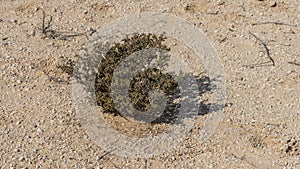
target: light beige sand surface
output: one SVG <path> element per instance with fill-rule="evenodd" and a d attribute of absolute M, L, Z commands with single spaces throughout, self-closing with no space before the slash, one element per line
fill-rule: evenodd
<path fill-rule="evenodd" d="M 248 0 L 244 1 L 214 0 L 185 1 L 177 0 L 103 1 L 83 0 L 47 1 L 27 0 L 23 1 L 9 0 L 1 0 L 0 6 L 0 168 L 300 168 L 300 53 L 299 42 L 300 4 L 298 0 Z M 67 64 L 68 60 L 75 61 L 81 47 L 92 38 L 94 31 L 122 16 L 141 12 L 161 12 L 171 14 L 192 22 L 206 33 L 218 53 L 225 70 L 226 80 L 226 105 L 223 117 L 211 139 L 203 144 L 198 143 L 196 138 L 201 130 L 201 124 L 195 126 L 184 140 L 176 148 L 147 160 L 128 158 L 106 153 L 103 149 L 89 138 L 83 129 L 77 117 L 72 99 L 72 78 L 56 66 Z M 41 32 L 42 10 L 46 13 L 46 21 L 53 17 L 51 29 L 58 31 L 52 39 Z M 276 65 L 260 65 L 269 61 L 264 46 L 248 32 L 253 33 L 266 44 Z M 76 33 L 85 33 L 87 35 L 70 37 Z M 203 121 L 207 115 L 197 117 Z"/>

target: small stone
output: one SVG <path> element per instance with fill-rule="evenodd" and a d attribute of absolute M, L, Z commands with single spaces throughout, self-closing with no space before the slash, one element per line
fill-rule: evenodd
<path fill-rule="evenodd" d="M 33 129 L 34 128 L 37 128 L 37 125 L 36 124 L 32 124 Z"/>
<path fill-rule="evenodd" d="M 25 158 L 24 157 L 20 157 L 19 160 L 20 162 L 25 161 Z"/>
<path fill-rule="evenodd" d="M 192 9 L 192 6 L 188 4 L 184 7 L 184 11 L 185 9 L 187 11 Z"/>
<path fill-rule="evenodd" d="M 35 36 L 36 35 L 36 31 L 35 30 L 31 30 L 33 31 L 30 31 L 28 35 L 31 36 Z"/>
<path fill-rule="evenodd" d="M 273 0 L 270 4 L 270 7 L 276 7 L 277 5 L 278 4 L 274 1 Z"/>

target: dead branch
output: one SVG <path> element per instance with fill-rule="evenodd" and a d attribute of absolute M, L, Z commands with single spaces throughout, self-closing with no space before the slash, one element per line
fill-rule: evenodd
<path fill-rule="evenodd" d="M 43 10 L 42 21 L 42 26 L 41 30 L 42 28 L 42 33 L 45 34 L 46 33 L 45 24 L 45 13 Z"/>
<path fill-rule="evenodd" d="M 270 52 L 268 47 L 267 47 L 266 43 L 265 43 L 259 38 L 254 34 L 249 31 L 249 34 L 253 36 L 254 38 L 260 42 L 265 49 L 266 51 L 266 53 L 268 57 L 271 61 L 273 65 L 274 66 L 275 66 L 275 62 L 271 56 L 270 57 Z"/>
<path fill-rule="evenodd" d="M 51 15 L 50 18 L 46 27 L 45 26 L 45 19 L 46 15 L 44 10 L 43 12 L 42 19 L 42 32 L 45 34 L 48 32 L 51 26 L 51 25 L 53 19 Z"/>
<path fill-rule="evenodd" d="M 300 66 L 300 63 L 296 63 L 296 61 L 292 61 L 294 62 L 287 62 L 290 64 L 297 65 L 295 66 Z"/>
<path fill-rule="evenodd" d="M 108 155 L 113 151 L 108 151 L 106 152 L 97 159 L 100 160 L 104 158 L 104 157 Z"/>
<path fill-rule="evenodd" d="M 266 22 L 254 23 L 250 24 L 253 26 L 257 25 L 270 24 L 280 25 L 291 26 L 295 27 L 298 25 L 287 24 L 282 22 L 268 21 Z"/>
<path fill-rule="evenodd" d="M 222 39 L 218 42 L 221 43 L 225 42 L 225 41 L 229 38 L 226 37 Z"/>
<path fill-rule="evenodd" d="M 53 39 L 66 40 L 73 37 L 85 35 L 87 34 L 87 32 L 79 33 L 68 32 L 64 32 L 58 31 L 51 29 L 52 25 L 53 18 L 51 15 L 49 20 L 46 26 L 45 22 L 46 24 L 46 16 L 45 11 L 43 11 L 42 18 L 42 26 L 41 31 L 42 29 L 42 34 L 43 34 L 45 39 L 45 37 Z"/>
<path fill-rule="evenodd" d="M 145 169 L 147 169 L 147 159 L 145 159 Z"/>
<path fill-rule="evenodd" d="M 248 68 L 261 67 L 272 66 L 274 65 L 269 63 L 271 62 L 262 62 L 264 63 L 251 64 L 245 65 L 241 65 L 244 67 Z"/>

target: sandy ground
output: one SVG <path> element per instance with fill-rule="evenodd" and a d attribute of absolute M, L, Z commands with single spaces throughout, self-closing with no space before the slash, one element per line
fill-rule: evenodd
<path fill-rule="evenodd" d="M 0 108 L 0 168 L 300 168 L 300 53 L 299 42 L 300 4 L 298 0 L 258 0 L 236 1 L 223 0 L 197 1 L 164 0 L 136 1 L 92 1 L 88 0 L 44 1 L 31 0 L 15 1 L 1 0 L 0 5 Z M 80 48 L 91 39 L 95 30 L 122 16 L 141 12 L 161 12 L 171 14 L 187 20 L 204 30 L 216 49 L 224 66 L 226 77 L 227 105 L 224 111 L 224 117 L 212 137 L 201 145 L 196 139 L 201 129 L 200 125 L 194 127 L 185 139 L 174 149 L 149 159 L 136 159 L 109 154 L 91 140 L 82 128 L 76 114 L 72 99 L 71 77 L 57 66 L 66 64 L 70 60 L 76 61 Z M 42 11 L 46 12 L 46 21 L 53 17 L 51 29 L 58 32 L 42 34 Z M 263 44 L 248 32 L 253 33 L 266 44 L 270 51 L 270 56 L 275 60 L 275 66 L 272 66 Z M 85 36 L 71 36 L 77 33 L 85 33 Z M 206 114 L 198 118 L 205 120 Z"/>

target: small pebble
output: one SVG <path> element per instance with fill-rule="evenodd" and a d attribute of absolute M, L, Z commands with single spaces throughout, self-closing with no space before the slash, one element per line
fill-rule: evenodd
<path fill-rule="evenodd" d="M 270 4 L 270 7 L 276 7 L 277 5 L 278 4 L 274 1 L 273 0 Z"/>
<path fill-rule="evenodd" d="M 36 124 L 32 124 L 32 127 L 35 128 L 38 126 Z"/>
<path fill-rule="evenodd" d="M 35 36 L 36 35 L 36 31 L 35 30 L 31 30 L 33 31 L 30 31 L 28 35 L 31 36 Z"/>
<path fill-rule="evenodd" d="M 19 161 L 23 162 L 21 161 L 25 161 L 25 158 L 24 157 L 20 157 L 19 160 Z"/>
<path fill-rule="evenodd" d="M 188 6 L 187 4 L 184 8 L 184 10 L 191 10 L 192 8 L 192 6 L 188 4 Z"/>

